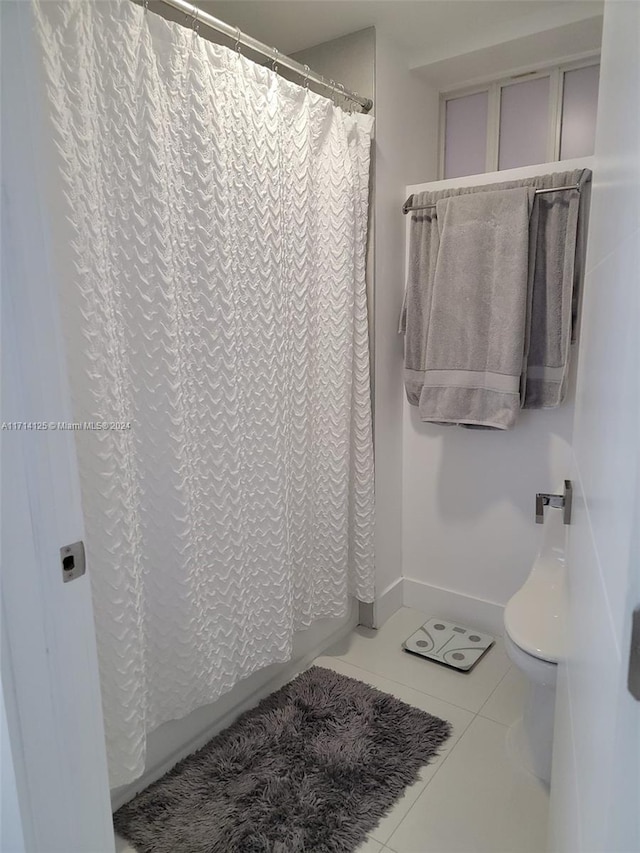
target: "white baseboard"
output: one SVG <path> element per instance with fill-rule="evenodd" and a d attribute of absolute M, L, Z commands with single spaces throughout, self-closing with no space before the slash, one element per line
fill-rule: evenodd
<path fill-rule="evenodd" d="M 402 585 L 402 598 L 404 606 L 411 607 L 421 611 L 428 616 L 439 616 L 497 636 L 503 634 L 503 605 L 471 597 L 454 591 L 441 588 L 410 578 L 404 578 Z"/>
<path fill-rule="evenodd" d="M 376 598 L 373 615 L 374 623 L 372 627 L 378 629 L 398 610 L 403 606 L 403 579 L 401 576 L 385 588 Z"/>
<path fill-rule="evenodd" d="M 230 725 L 243 713 L 255 706 L 265 697 L 279 689 L 303 671 L 329 647 L 346 637 L 358 623 L 358 604 L 353 600 L 349 616 L 341 621 L 338 628 L 329 632 L 325 626 L 336 620 L 323 620 L 297 635 L 294 644 L 294 658 L 287 663 L 274 665 L 258 672 L 238 684 L 231 693 L 224 696 L 216 703 L 197 710 L 190 716 L 207 719 L 207 724 L 196 731 L 196 724 L 186 719 L 168 722 L 165 726 L 178 727 L 183 734 L 183 738 L 178 747 L 170 751 L 166 749 L 159 760 L 151 760 L 143 775 L 130 784 L 110 791 L 113 812 L 149 785 L 160 778 L 182 759 L 204 746 L 211 738 Z M 149 736 L 157 741 L 162 738 L 162 726 Z M 233 691 L 239 691 L 238 701 L 233 701 Z M 257 685 L 254 690 L 250 690 L 251 683 L 255 678 Z M 218 705 L 223 706 L 223 710 L 215 712 Z M 176 740 L 175 729 L 170 739 Z"/>

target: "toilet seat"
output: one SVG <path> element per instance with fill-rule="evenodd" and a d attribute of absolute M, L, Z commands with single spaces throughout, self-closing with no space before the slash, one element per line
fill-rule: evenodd
<path fill-rule="evenodd" d="M 504 624 L 510 639 L 525 652 L 543 661 L 556 663 L 563 657 L 563 642 L 565 605 L 564 562 L 555 558 L 539 558 L 525 585 L 509 600 L 504 612 Z"/>
<path fill-rule="evenodd" d="M 533 685 L 555 689 L 557 677 L 558 664 L 541 659 L 528 653 L 510 639 L 509 634 L 505 632 L 503 640 L 507 654 L 512 663 L 516 665 Z"/>

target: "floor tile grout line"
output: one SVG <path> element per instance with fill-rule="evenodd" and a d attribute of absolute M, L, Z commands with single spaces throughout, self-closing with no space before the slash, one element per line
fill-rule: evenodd
<path fill-rule="evenodd" d="M 434 694 L 421 690 L 414 685 L 403 682 L 367 668 L 359 664 L 355 664 L 343 657 L 324 654 L 319 656 L 334 659 L 366 675 L 376 676 L 398 686 L 413 690 L 422 695 L 443 703 L 448 704 L 471 715 L 470 719 L 462 728 L 451 748 L 446 752 L 432 774 L 422 787 L 415 801 L 410 807 L 387 839 L 387 842 L 399 828 L 438 773 L 449 757 L 460 743 L 464 735 L 477 717 L 481 709 L 506 676 L 512 666 L 509 666 L 503 675 L 499 679 L 489 695 L 477 710 L 468 708 Z M 383 845 L 383 850 L 387 849 L 385 843 L 371 834 L 372 839 Z"/>
<path fill-rule="evenodd" d="M 391 837 L 397 830 L 413 808 L 437 774 L 448 758 L 459 744 L 463 736 L 469 728 L 478 715 L 477 713 L 468 712 L 474 714 L 464 727 L 451 747 L 444 754 L 441 761 L 436 767 L 432 775 L 425 782 L 417 796 L 415 801 L 409 808 L 406 813 L 391 833 L 387 841 L 389 841 Z M 386 843 L 376 838 L 372 834 L 372 838 L 382 844 Z M 430 766 L 428 764 L 424 766 Z"/>
<path fill-rule="evenodd" d="M 486 705 L 490 700 L 499 687 L 509 674 L 513 668 L 513 664 L 510 664 L 507 670 L 503 676 L 487 698 L 477 713 L 480 714 Z"/>
<path fill-rule="evenodd" d="M 399 829 L 425 793 L 429 785 L 437 775 L 437 774 L 459 743 L 461 739 L 459 739 L 445 756 L 442 761 L 438 766 L 433 774 L 427 781 L 416 798 L 413 804 L 409 808 L 387 839 L 390 842 L 394 835 Z"/>
<path fill-rule="evenodd" d="M 488 716 L 479 712 L 475 715 L 478 717 L 489 722 L 491 722 L 509 729 L 512 723 L 505 723 L 501 721 Z"/>
<path fill-rule="evenodd" d="M 399 829 L 421 798 L 442 767 L 453 753 L 456 748 L 461 744 L 463 737 L 468 731 L 475 720 L 480 718 L 508 730 L 508 725 L 483 716 L 477 711 L 461 733 L 455 743 L 443 758 L 442 762 L 438 766 L 433 774 L 427 781 L 414 802 L 395 828 L 387 840 L 390 841 L 393 836 Z M 384 845 L 384 842 L 378 842 Z"/>
<path fill-rule="evenodd" d="M 427 779 L 422 785 L 413 804 L 408 808 L 406 813 L 393 829 L 387 838 L 388 842 L 391 837 L 399 827 L 408 813 L 409 813 L 417 801 L 422 795 L 429 783 L 430 779 Z M 409 787 L 405 788 L 401 797 L 392 804 L 388 812 L 379 820 L 383 820 L 390 815 L 394 807 L 402 798 L 408 789 Z M 382 841 L 373 834 L 377 828 L 377 824 L 370 834 L 371 839 L 384 846 L 385 842 Z M 433 775 L 435 776 L 438 768 L 437 768 Z M 445 759 L 443 757 L 443 764 Z"/>
<path fill-rule="evenodd" d="M 472 714 L 477 715 L 480 709 L 472 709 L 459 704 L 448 699 L 443 698 L 435 694 L 420 689 L 413 684 L 407 684 L 382 673 L 376 672 L 360 665 L 354 664 L 350 661 L 340 657 L 336 657 L 335 660 L 339 660 L 346 664 L 362 671 L 385 679 L 390 682 L 416 691 L 421 694 L 453 706 Z M 507 673 L 500 678 L 500 681 L 492 691 L 495 690 Z M 332 656 L 324 654 L 317 657 L 330 657 Z M 480 708 L 482 708 L 486 702 L 485 700 Z"/>
<path fill-rule="evenodd" d="M 422 797 L 431 783 L 436 777 L 438 773 L 455 750 L 460 744 L 464 736 L 479 715 L 477 711 L 466 726 L 452 747 L 445 755 L 433 774 L 427 781 L 414 802 L 410 807 L 392 832 L 387 841 L 390 841 L 393 836 L 399 829 Z"/>

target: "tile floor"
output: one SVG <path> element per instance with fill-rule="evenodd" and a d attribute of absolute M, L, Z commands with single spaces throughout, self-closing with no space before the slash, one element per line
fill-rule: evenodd
<path fill-rule="evenodd" d="M 454 732 L 438 757 L 421 771 L 419 780 L 412 785 L 373 831 L 357 853 L 545 853 L 549 790 L 541 782 L 517 766 L 506 751 L 507 727 L 520 715 L 526 691 L 525 681 L 510 663 L 500 639 L 470 673 L 461 673 L 402 651 L 401 642 L 427 619 L 423 613 L 403 607 L 378 631 L 359 627 L 314 662 L 363 681 L 402 700 L 451 722 Z M 117 853 L 134 853 L 133 849 L 118 839 Z"/>

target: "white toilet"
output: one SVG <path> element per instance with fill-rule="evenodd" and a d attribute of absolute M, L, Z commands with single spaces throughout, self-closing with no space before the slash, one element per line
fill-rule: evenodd
<path fill-rule="evenodd" d="M 542 544 L 529 576 L 522 588 L 509 600 L 504 612 L 506 650 L 510 658 L 529 680 L 529 695 L 522 717 L 510 727 L 508 738 L 510 748 L 529 771 L 546 782 L 550 783 L 557 663 L 563 655 L 563 637 L 566 606 L 566 530 L 561 509 L 548 508 L 545 515 Z"/>

